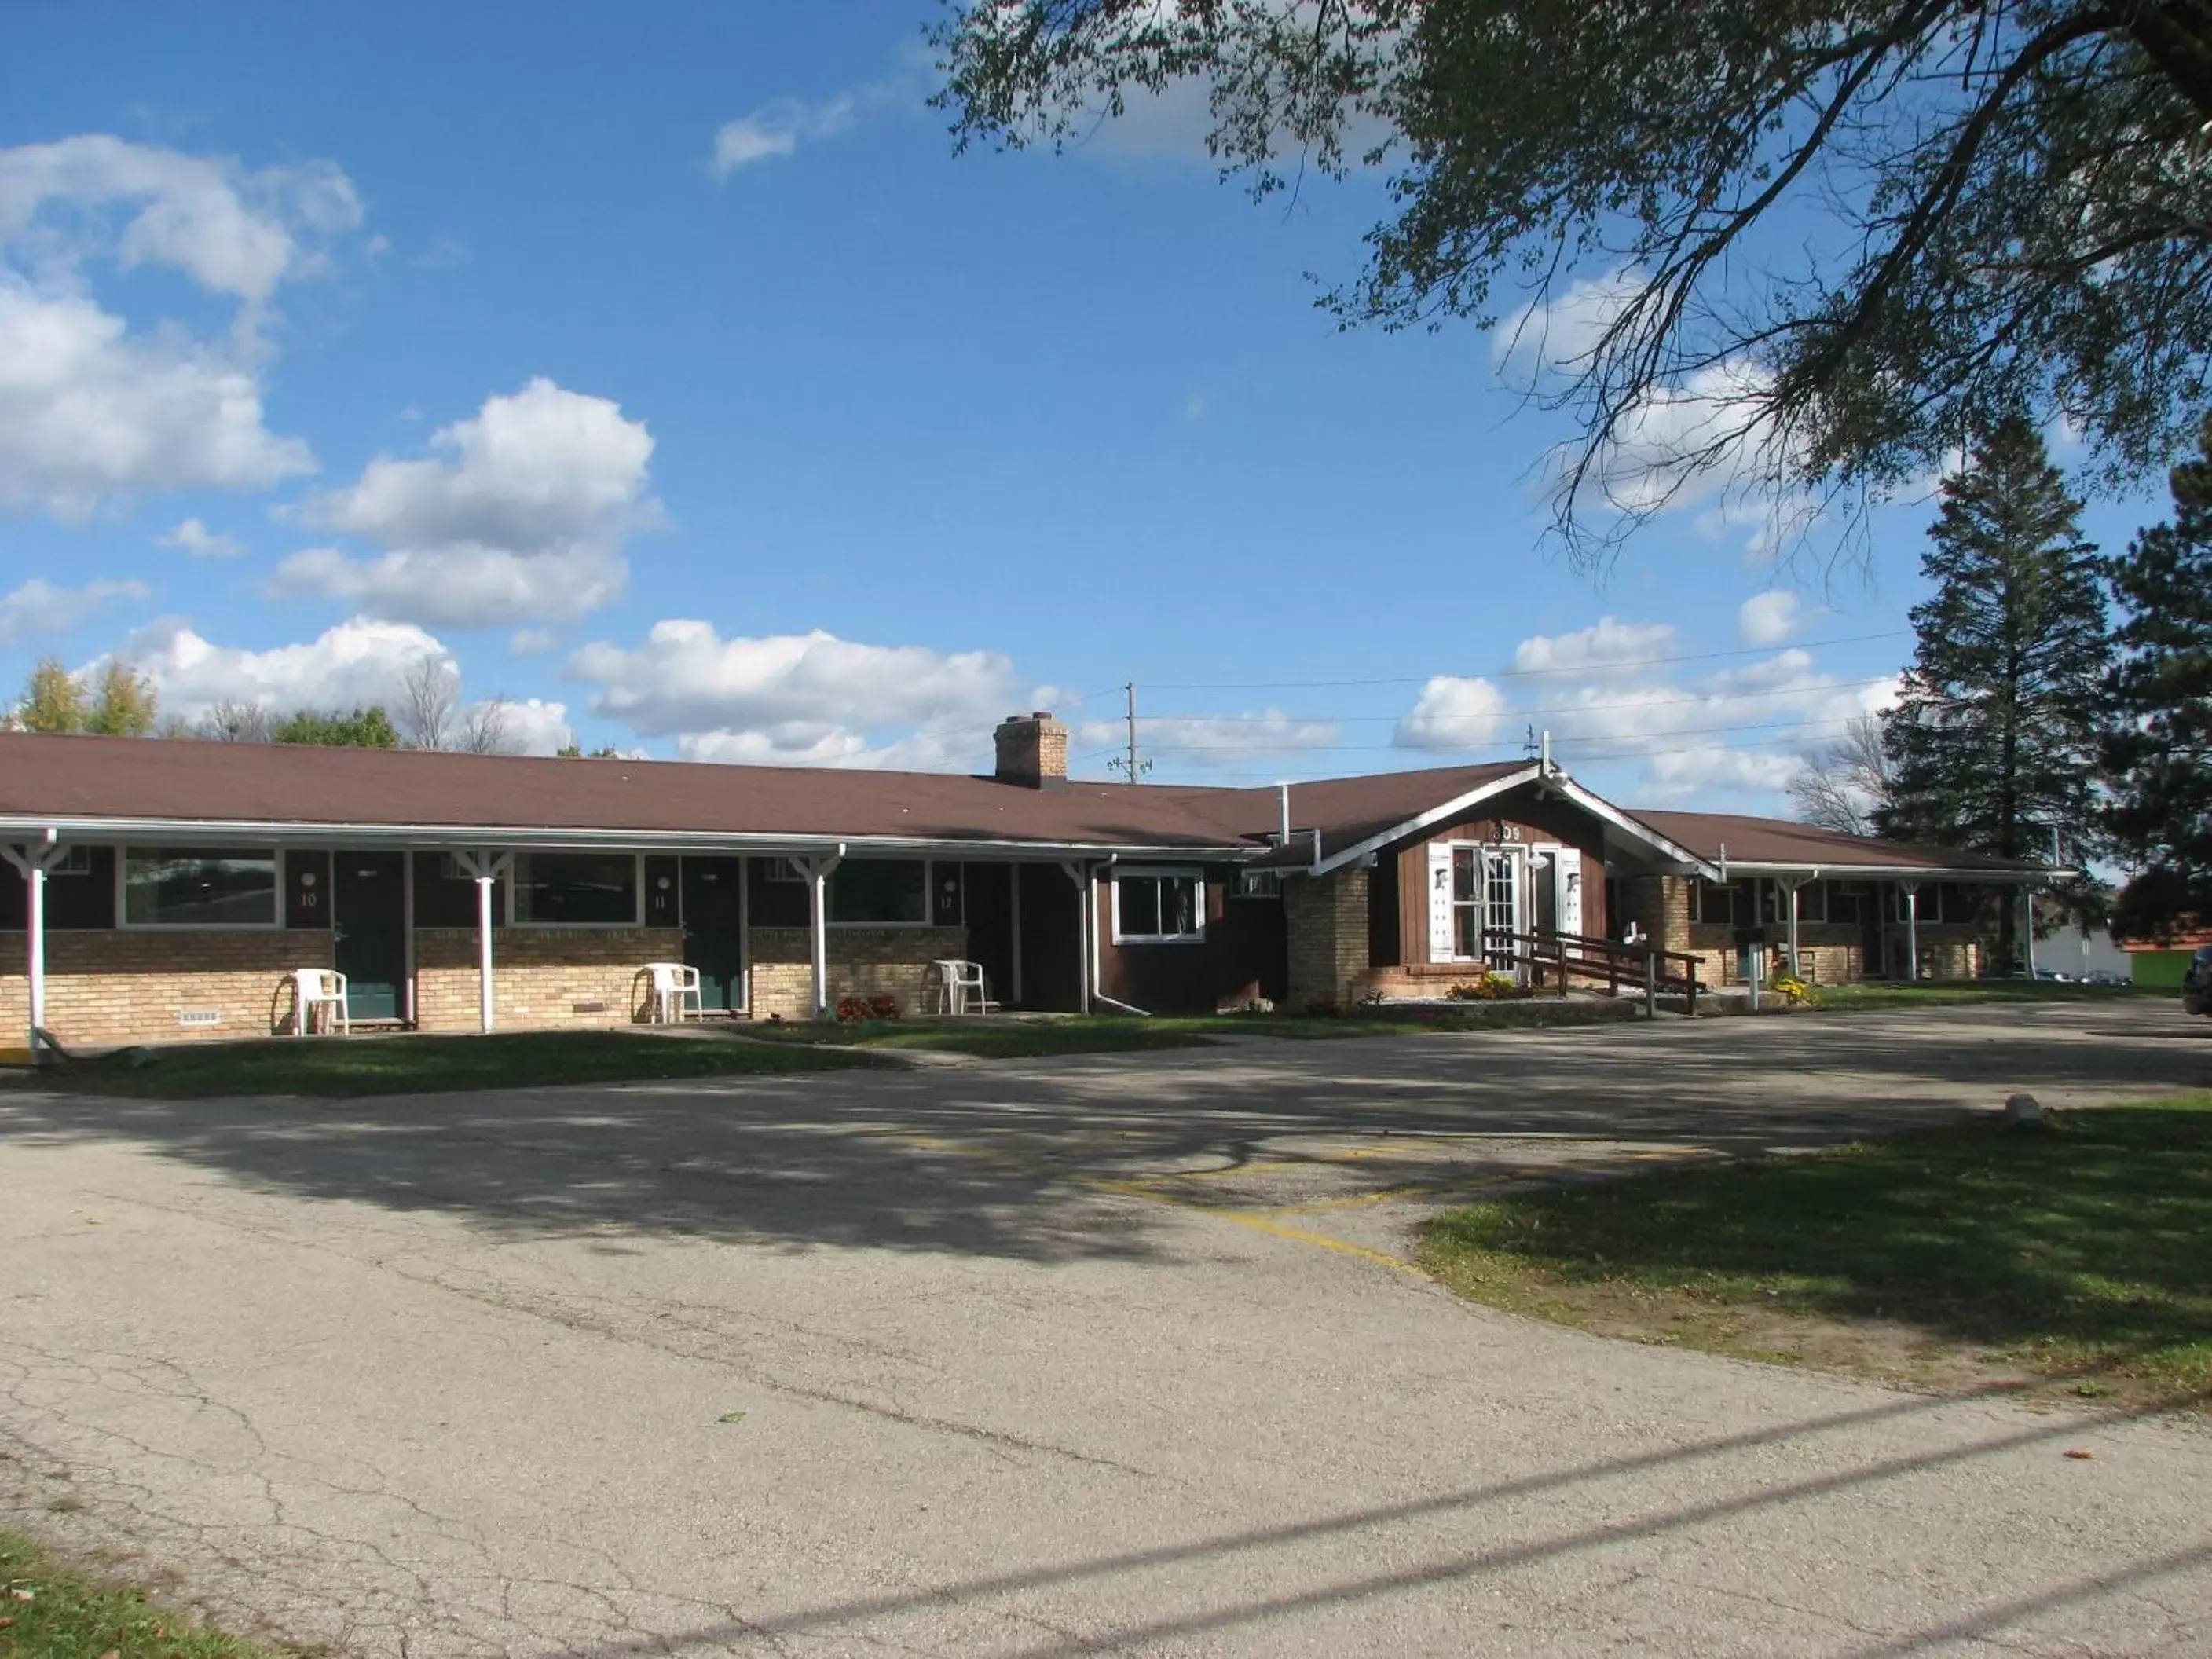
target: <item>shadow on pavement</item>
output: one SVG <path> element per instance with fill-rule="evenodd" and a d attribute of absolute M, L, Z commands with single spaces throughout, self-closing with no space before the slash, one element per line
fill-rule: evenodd
<path fill-rule="evenodd" d="M 852 1246 L 1030 1259 L 1149 1258 L 1164 1216 L 1147 1217 L 1097 1191 L 1097 1181 L 1237 1168 L 1273 1156 L 1286 1137 L 1351 1136 L 1406 1143 L 1367 1167 L 1376 1186 L 1473 1179 L 1483 1167 L 1467 1143 L 1565 1137 L 1740 1153 L 1889 1132 L 2000 1100 L 2013 1087 L 2147 1092 L 2212 1085 L 2212 1057 L 2155 1041 L 2088 1040 L 2065 1009 L 1925 1011 L 1908 1016 L 1665 1023 L 1645 1028 L 1268 1043 L 906 1073 L 848 1073 L 354 1100 L 116 1100 L 22 1092 L 0 1096 L 0 1145 L 117 1139 L 283 1193 L 457 1215 L 484 1228 L 520 1234 L 621 1231 L 696 1236 L 774 1247 Z"/>
<path fill-rule="evenodd" d="M 1264 1553 L 1375 1533 L 1376 1554 L 1402 1554 L 1406 1543 L 1385 1544 L 1390 1528 L 1474 1516 L 1483 1509 L 1729 1455 L 1806 1442 L 1822 1433 L 1893 1422 L 1942 1409 L 1946 1402 L 1911 1396 L 1826 1418 L 1290 1525 L 1259 1528 L 1079 1561 L 869 1595 L 791 1613 L 717 1624 L 591 1650 L 605 1659 L 644 1653 L 696 1651 L 825 1632 L 874 1620 L 1128 1576 L 1212 1564 L 1208 1583 L 1235 1583 L 1256 1577 Z M 1763 1483 L 1753 1490 L 1501 1547 L 1450 1554 L 1387 1572 L 1335 1578 L 1299 1590 L 1131 1623 L 1023 1650 L 1037 1659 L 1099 1651 L 1146 1650 L 1178 1638 L 1211 1636 L 1284 1615 L 1348 1607 L 1409 1590 L 1482 1579 L 1584 1552 L 1677 1534 L 1708 1525 L 2081 1437 L 2087 1425 L 2072 1418 L 2033 1425 L 1936 1452 L 1876 1458 L 1844 1471 L 1796 1480 Z M 1938 1628 L 1878 1635 L 1877 1644 L 1860 1650 L 1864 1659 L 1905 1655 L 2000 1627 L 2153 1579 L 2212 1565 L 2210 1540 L 2039 1595 L 1969 1613 Z M 2107 1425 L 2154 1413 L 2110 1414 Z M 1804 1615 L 1832 1623 L 1835 1616 L 1802 1609 Z"/>

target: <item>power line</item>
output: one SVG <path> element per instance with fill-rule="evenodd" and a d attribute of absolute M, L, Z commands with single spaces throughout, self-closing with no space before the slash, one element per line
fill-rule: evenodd
<path fill-rule="evenodd" d="M 1790 730 L 1802 734 L 1811 731 L 1848 725 L 1849 718 L 1808 719 L 1760 723 L 1735 723 L 1714 726 L 1675 728 L 1640 735 L 1631 733 L 1599 733 L 1578 739 L 1571 735 L 1556 740 L 1570 743 L 1636 744 L 1649 739 L 1743 731 Z M 1278 750 L 1302 752 L 1419 751 L 1419 746 L 1392 743 L 1343 744 L 1290 744 L 1274 745 Z M 1267 749 L 1267 744 L 1153 744 L 1154 752 L 1243 752 Z"/>
<path fill-rule="evenodd" d="M 1527 678 L 1565 674 L 1595 675 L 1639 668 L 1764 654 L 1777 648 L 1770 645 L 1720 651 L 1632 659 L 1598 660 L 1551 667 L 1498 670 L 1483 676 L 1423 676 L 1355 679 L 1224 683 L 1151 683 L 1152 690 L 1231 690 L 1316 689 L 1425 684 L 1436 678 Z M 1911 630 L 1887 630 L 1881 632 L 1820 641 L 1802 641 L 1788 648 L 1803 651 L 1907 636 Z"/>
<path fill-rule="evenodd" d="M 1750 753 L 1795 748 L 1801 738 L 1793 737 L 1737 743 L 1713 743 L 1662 749 L 1626 748 L 1613 753 L 1577 756 L 1576 760 L 1595 764 L 1687 755 L 1721 753 Z M 1223 779 L 1256 779 L 1268 784 L 1332 779 L 1340 775 L 1313 772 L 1286 777 L 1281 769 L 1209 769 L 1207 777 Z M 1449 765 L 1410 769 L 1415 770 L 1447 770 Z"/>
<path fill-rule="evenodd" d="M 1566 717 L 1602 710 L 1662 707 L 1731 699 L 1749 700 L 1853 690 L 1883 684 L 1895 677 L 1884 674 L 1857 680 L 1826 682 L 1815 686 L 1785 686 L 1765 690 L 1725 691 L 1662 698 L 1633 699 L 1613 702 L 1514 708 L 1509 712 L 1522 717 Z M 1407 714 L 1346 715 L 1267 714 L 1165 714 L 1138 716 L 1139 724 L 1177 720 L 1224 723 L 1347 724 L 1352 723 L 1395 723 L 1413 717 Z M 1495 714 L 1422 716 L 1423 720 L 1464 722 L 1495 719 Z"/>

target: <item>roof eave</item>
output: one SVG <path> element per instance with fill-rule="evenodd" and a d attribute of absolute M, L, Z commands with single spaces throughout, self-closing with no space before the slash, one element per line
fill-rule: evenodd
<path fill-rule="evenodd" d="M 168 841 L 301 847 L 401 848 L 425 851 L 477 849 L 550 850 L 595 848 L 698 854 L 821 854 L 843 849 L 858 854 L 990 856 L 1010 860 L 1195 858 L 1248 861 L 1271 850 L 1263 845 L 1200 842 L 1154 843 L 1022 840 L 951 836 L 903 836 L 500 825 L 390 824 L 307 821 L 194 819 L 0 814 L 0 839 L 44 837 L 50 830 L 60 842 Z"/>

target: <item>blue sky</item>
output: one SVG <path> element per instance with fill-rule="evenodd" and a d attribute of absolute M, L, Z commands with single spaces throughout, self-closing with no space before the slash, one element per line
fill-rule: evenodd
<path fill-rule="evenodd" d="M 1156 778 L 1262 781 L 1516 754 L 1533 723 L 1577 774 L 1632 802 L 1775 811 L 1792 756 L 1879 696 L 1905 655 L 1927 507 L 1884 509 L 1866 562 L 1824 577 L 1818 550 L 1780 568 L 1751 551 L 1756 528 L 1699 499 L 1652 521 L 1596 579 L 1547 552 L 1529 471 L 1564 428 L 1516 397 L 1486 334 L 1338 332 L 1305 273 L 1349 277 L 1382 197 L 1368 181 L 1255 204 L 1216 180 L 1188 105 L 1152 106 L 1070 156 L 951 155 L 918 37 L 927 0 L 772 6 L 614 6 L 155 9 L 33 1 L 14 7 L 0 72 L 0 683 L 51 653 L 76 668 L 119 653 L 155 676 L 173 714 L 234 698 L 284 707 L 386 698 L 413 661 L 450 662 L 471 697 L 504 700 L 517 738 L 722 760 L 981 769 L 999 714 L 1049 704 L 1077 725 L 1078 770 L 1099 775 L 1133 679 Z M 2096 507 L 2091 532 L 2118 546 L 2155 502 Z"/>

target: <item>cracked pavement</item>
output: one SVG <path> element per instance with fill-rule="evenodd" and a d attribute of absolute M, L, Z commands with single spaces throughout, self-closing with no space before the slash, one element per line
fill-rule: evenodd
<path fill-rule="evenodd" d="M 1458 1303 L 1404 1266 L 1411 1227 L 1432 1207 L 1513 1182 L 1836 1139 L 1942 1118 L 2023 1087 L 2062 1107 L 2212 1086 L 2212 1030 L 2162 1003 L 2127 1002 L 1231 1047 L 1045 1062 L 368 1100 L 161 1103 L 0 1093 L 0 1515 L 59 1540 L 120 1552 L 234 1623 L 361 1654 L 1314 1654 L 2185 1655 L 2212 1650 L 2212 1436 L 2202 1422 L 1911 1395 L 1845 1380 L 1591 1338 Z"/>

